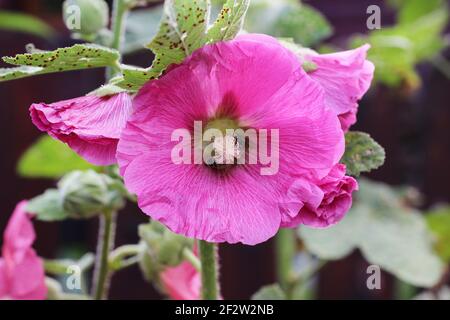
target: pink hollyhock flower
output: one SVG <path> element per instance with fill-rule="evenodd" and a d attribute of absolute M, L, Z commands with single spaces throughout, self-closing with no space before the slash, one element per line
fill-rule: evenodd
<path fill-rule="evenodd" d="M 353 178 L 345 175 L 346 169 L 344 164 L 338 164 L 333 168 L 329 174 L 318 182 L 312 183 L 305 180 L 298 183 L 289 190 L 288 195 L 293 198 L 295 202 L 301 199 L 306 199 L 301 203 L 302 207 L 296 215 L 286 216 L 283 222 L 283 227 L 295 227 L 300 224 L 308 225 L 309 226 L 319 228 L 327 227 L 337 223 L 342 219 L 351 207 L 352 203 L 352 192 L 358 189 L 357 181 Z"/>
<path fill-rule="evenodd" d="M 284 208 L 286 194 L 292 185 L 309 178 L 320 179 L 326 176 L 342 157 L 344 150 L 344 136 L 338 117 L 326 105 L 323 88 L 306 74 L 293 53 L 277 44 L 266 43 L 248 35 L 243 38 L 206 46 L 196 51 L 180 65 L 172 69 L 158 80 L 151 81 L 142 88 L 133 102 L 135 110 L 122 134 L 118 147 L 117 159 L 127 188 L 137 194 L 139 207 L 154 219 L 160 221 L 175 233 L 212 242 L 256 244 L 265 241 L 277 233 L 285 214 L 297 214 L 302 207 L 301 201 L 290 201 L 289 208 Z M 180 141 L 172 141 L 172 133 L 181 127 L 193 132 L 194 121 L 204 121 L 204 126 L 219 129 L 226 124 L 234 128 L 273 129 L 279 130 L 279 169 L 275 175 L 260 175 L 261 163 L 240 165 L 218 166 L 203 164 L 175 164 L 171 157 L 172 150 Z"/>
<path fill-rule="evenodd" d="M 316 81 L 324 89 L 325 95 L 325 101 L 328 107 L 332 109 L 338 114 L 343 130 L 348 131 L 349 127 L 356 122 L 356 115 L 358 106 L 358 102 L 368 90 L 372 81 L 375 68 L 372 62 L 366 59 L 370 45 L 366 44 L 356 49 L 329 54 L 319 54 L 312 50 L 304 49 L 299 53 L 301 62 L 313 62 L 317 69 L 308 73 L 309 76 Z M 251 34 L 241 36 L 238 38 L 252 41 L 264 42 L 273 45 L 281 45 L 277 40 L 269 36 L 261 34 L 255 35 Z"/>
<path fill-rule="evenodd" d="M 186 261 L 175 267 L 171 267 L 166 269 L 160 274 L 160 278 L 165 291 L 166 291 L 170 298 L 174 300 L 201 300 L 201 277 L 199 273 L 190 262 Z"/>
<path fill-rule="evenodd" d="M 343 130 L 346 131 L 356 122 L 356 115 L 358 106 L 358 102 L 368 90 L 372 81 L 375 67 L 372 62 L 366 60 L 367 55 L 370 45 L 366 44 L 356 49 L 329 54 L 321 54 L 309 53 L 305 54 L 304 59 L 313 62 L 318 69 L 309 73 L 310 77 L 318 82 L 325 89 L 325 100 L 327 105 L 331 108 L 336 111 L 339 116 Z"/>
<path fill-rule="evenodd" d="M 62 101 L 51 104 L 39 103 L 41 104 L 33 104 L 30 108 L 31 117 L 33 122 L 41 131 L 45 131 L 54 138 L 68 144 L 71 148 L 88 161 L 96 165 L 110 165 L 116 163 L 116 157 L 115 157 L 117 145 L 121 132 L 129 116 L 132 112 L 132 104 L 131 97 L 126 93 L 119 93 L 111 96 L 98 97 L 94 95 L 89 95 L 69 100 Z"/>
<path fill-rule="evenodd" d="M 0 259 L 0 299 L 35 300 L 41 300 L 46 298 L 47 292 L 47 288 L 45 284 L 45 277 L 43 263 L 31 247 L 35 239 L 34 229 L 29 217 L 25 210 L 26 201 L 19 203 L 9 221 L 4 233 L 4 239 L 2 251 L 4 257 Z"/>

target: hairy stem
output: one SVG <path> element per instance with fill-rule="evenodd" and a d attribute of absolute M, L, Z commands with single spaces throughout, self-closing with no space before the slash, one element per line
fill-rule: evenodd
<path fill-rule="evenodd" d="M 281 286 L 286 292 L 290 292 L 290 287 L 292 280 L 292 266 L 296 251 L 296 243 L 294 231 L 291 229 L 280 229 L 276 238 L 276 252 L 277 270 L 277 274 L 278 280 Z"/>
<path fill-rule="evenodd" d="M 122 43 L 124 38 L 125 26 L 126 18 L 128 14 L 129 8 L 126 0 L 114 0 L 113 7 L 112 20 L 112 24 L 111 29 L 113 36 L 111 44 L 111 48 L 120 51 L 122 46 Z M 112 67 L 107 69 L 107 78 L 109 79 L 121 71 L 118 67 Z"/>
<path fill-rule="evenodd" d="M 200 257 L 201 265 L 202 287 L 202 296 L 203 300 L 217 300 L 219 291 L 218 287 L 217 274 L 217 260 L 218 252 L 217 245 L 200 240 L 199 243 Z"/>
<path fill-rule="evenodd" d="M 111 271 L 109 267 L 109 254 L 113 247 L 114 243 L 116 224 L 116 219 L 117 213 L 108 211 L 100 216 L 96 260 L 94 272 L 92 294 L 95 299 L 98 300 L 106 299 L 108 294 Z"/>

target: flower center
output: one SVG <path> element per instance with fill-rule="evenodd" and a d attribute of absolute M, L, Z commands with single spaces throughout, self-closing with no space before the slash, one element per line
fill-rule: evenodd
<path fill-rule="evenodd" d="M 203 147 L 205 164 L 211 168 L 217 170 L 222 170 L 229 169 L 236 165 L 239 159 L 243 156 L 246 151 L 242 149 L 245 144 L 241 142 L 235 130 L 241 129 L 237 122 L 233 119 L 229 118 L 214 118 L 209 121 L 204 129 L 203 135 L 204 135 Z"/>

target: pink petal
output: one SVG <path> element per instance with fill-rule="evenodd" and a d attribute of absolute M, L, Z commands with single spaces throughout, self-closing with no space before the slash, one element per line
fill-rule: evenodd
<path fill-rule="evenodd" d="M 346 132 L 350 126 L 356 122 L 357 103 L 369 89 L 372 80 L 375 66 L 370 61 L 366 60 L 367 52 L 371 46 L 367 44 L 356 49 L 337 53 L 319 55 L 315 54 L 306 55 L 305 58 L 313 62 L 317 65 L 317 70 L 308 74 L 324 88 L 326 103 L 331 108 L 340 116 L 343 128 Z"/>
<path fill-rule="evenodd" d="M 162 284 L 165 289 L 170 297 L 174 300 L 200 300 L 201 296 L 201 279 L 200 275 L 197 270 L 193 267 L 191 263 L 187 262 L 183 262 L 183 263 L 176 267 L 168 268 L 161 273 L 160 276 Z"/>
<path fill-rule="evenodd" d="M 118 140 L 128 118 L 132 112 L 132 106 L 131 97 L 126 93 L 120 93 L 112 96 L 100 97 L 90 95 L 73 99 L 50 104 L 33 104 L 30 108 L 31 117 L 34 124 L 42 131 L 46 131 L 51 136 L 66 143 L 75 151 L 91 163 L 98 165 L 108 165 L 116 163 L 115 156 Z"/>

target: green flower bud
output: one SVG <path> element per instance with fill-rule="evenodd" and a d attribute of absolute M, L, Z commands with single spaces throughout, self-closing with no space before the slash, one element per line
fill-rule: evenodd
<path fill-rule="evenodd" d="M 90 170 L 85 172 L 79 171 L 73 172 L 63 177 L 58 184 L 63 210 L 68 213 L 69 217 L 74 218 L 90 218 L 106 210 L 117 210 L 124 206 L 124 200 L 119 190 L 115 187 L 116 181 L 108 176 Z"/>
<path fill-rule="evenodd" d="M 63 4 L 63 17 L 66 25 L 69 30 L 85 35 L 90 35 L 98 33 L 101 30 L 107 27 L 109 22 L 109 10 L 107 2 L 103 0 L 65 0 Z"/>
<path fill-rule="evenodd" d="M 193 240 L 176 234 L 172 232 L 158 222 L 152 221 L 151 223 L 139 226 L 139 234 L 143 243 L 145 244 L 146 248 L 142 256 L 140 265 L 142 270 L 147 279 L 153 279 L 157 273 L 167 267 L 171 267 L 176 266 L 182 263 L 184 259 L 183 251 L 187 248 L 190 249 L 193 247 Z"/>

